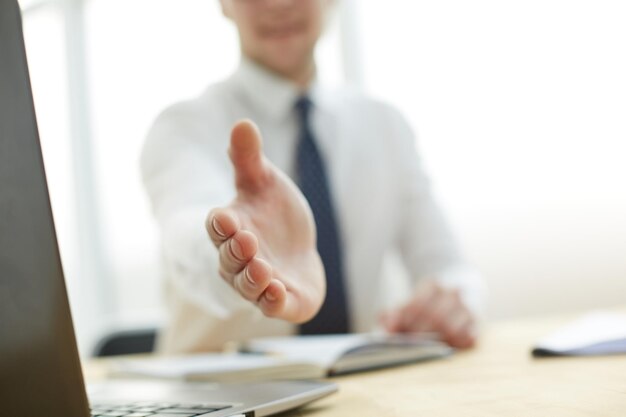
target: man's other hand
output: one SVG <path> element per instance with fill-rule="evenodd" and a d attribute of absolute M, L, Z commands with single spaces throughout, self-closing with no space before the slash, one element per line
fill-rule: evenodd
<path fill-rule="evenodd" d="M 456 348 L 470 348 L 476 343 L 476 319 L 463 302 L 459 294 L 458 290 L 446 288 L 431 279 L 418 285 L 414 294 L 407 304 L 397 309 L 391 310 L 382 314 L 381 321 L 386 330 L 391 333 L 428 332 L 437 333 L 443 341 Z"/>

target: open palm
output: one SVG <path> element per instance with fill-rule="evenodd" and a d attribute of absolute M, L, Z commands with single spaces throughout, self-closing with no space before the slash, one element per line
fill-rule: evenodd
<path fill-rule="evenodd" d="M 213 209 L 207 218 L 207 230 L 211 239 L 220 252 L 220 275 L 244 298 L 257 304 L 265 315 L 299 323 L 307 321 L 317 313 L 325 297 L 325 276 L 323 266 L 316 248 L 316 232 L 312 213 L 304 197 L 290 179 L 263 156 L 260 133 L 251 121 L 240 121 L 233 127 L 229 154 L 234 167 L 237 196 L 227 207 Z"/>

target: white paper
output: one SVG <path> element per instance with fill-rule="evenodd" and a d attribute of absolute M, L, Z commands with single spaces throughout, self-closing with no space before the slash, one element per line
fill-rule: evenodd
<path fill-rule="evenodd" d="M 559 354 L 586 355 L 626 353 L 626 315 L 622 314 L 603 312 L 595 312 L 584 316 L 578 320 L 558 330 L 539 342 L 536 348 Z"/>
<path fill-rule="evenodd" d="M 351 334 L 345 335 L 340 335 L 307 336 L 291 337 L 272 337 L 255 339 L 247 344 L 247 348 L 255 352 L 280 354 L 295 360 L 304 360 L 314 362 L 325 368 L 329 367 L 338 360 L 339 357 L 352 348 L 366 343 L 370 340 L 371 336 L 366 334 Z"/>

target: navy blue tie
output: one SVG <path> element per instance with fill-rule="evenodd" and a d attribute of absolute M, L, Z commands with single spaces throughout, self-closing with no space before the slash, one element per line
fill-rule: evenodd
<path fill-rule="evenodd" d="M 325 300 L 319 312 L 311 321 L 300 325 L 300 334 L 328 334 L 347 333 L 349 329 L 348 309 L 343 276 L 342 250 L 339 231 L 336 220 L 331 195 L 328 177 L 323 160 L 314 139 L 310 124 L 310 116 L 312 103 L 306 96 L 300 98 L 295 105 L 299 118 L 299 139 L 296 152 L 297 182 L 303 194 L 306 198 L 312 210 L 317 230 L 317 247 L 325 268 L 327 285 L 327 291 Z"/>

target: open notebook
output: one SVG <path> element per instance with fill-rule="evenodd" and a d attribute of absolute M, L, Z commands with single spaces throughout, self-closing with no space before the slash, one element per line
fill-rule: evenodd
<path fill-rule="evenodd" d="M 136 376 L 225 382 L 281 379 L 311 379 L 394 366 L 449 356 L 453 350 L 446 345 L 427 335 L 349 334 L 344 335 L 284 337 L 255 339 L 241 346 L 242 352 L 222 354 L 206 354 L 178 357 L 165 357 L 153 359 L 125 359 L 116 362 L 113 373 L 119 376 Z"/>

